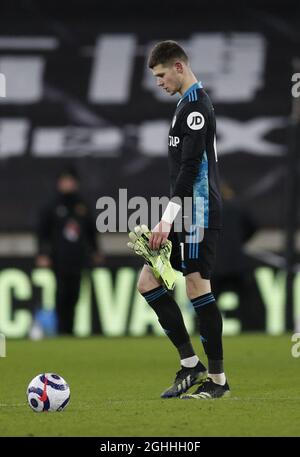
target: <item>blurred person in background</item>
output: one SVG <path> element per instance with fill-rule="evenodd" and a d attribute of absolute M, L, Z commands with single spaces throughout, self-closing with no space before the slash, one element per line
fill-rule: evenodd
<path fill-rule="evenodd" d="M 63 169 L 59 175 L 56 184 L 56 193 L 45 205 L 39 214 L 38 227 L 38 255 L 35 261 L 38 267 L 52 268 L 55 274 L 57 283 L 56 296 L 56 307 L 58 330 L 58 334 L 73 334 L 75 308 L 79 295 L 82 270 L 103 263 L 104 258 L 97 245 L 97 234 L 95 221 L 88 207 L 80 193 L 80 183 L 78 174 L 74 167 L 70 166 Z"/>
<path fill-rule="evenodd" d="M 258 227 L 254 219 L 245 202 L 239 201 L 233 187 L 229 182 L 224 180 L 221 184 L 221 191 L 223 203 L 223 209 L 222 214 L 223 226 L 220 235 L 215 267 L 212 279 L 213 286 L 217 297 L 223 292 L 232 291 L 238 295 L 240 304 L 238 312 L 241 314 L 247 314 L 247 322 L 251 323 L 253 319 L 251 316 L 251 309 L 247 309 L 244 305 L 246 294 L 252 293 L 253 285 L 251 288 L 252 273 L 256 265 L 254 259 L 249 256 L 244 249 L 245 245 L 253 236 L 257 232 Z M 255 320 L 257 324 L 257 318 L 255 315 Z"/>

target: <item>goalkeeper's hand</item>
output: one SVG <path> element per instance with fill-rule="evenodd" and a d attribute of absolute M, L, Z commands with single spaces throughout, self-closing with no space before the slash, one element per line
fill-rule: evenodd
<path fill-rule="evenodd" d="M 172 247 L 172 242 L 167 239 L 165 244 L 161 246 L 159 250 L 154 250 L 150 248 L 149 244 L 152 234 L 146 225 L 145 225 L 135 227 L 134 232 L 129 232 L 129 237 L 131 241 L 127 244 L 136 254 L 143 257 L 151 268 L 155 277 L 162 280 L 168 289 L 173 289 L 175 284 L 176 275 L 170 263 L 170 258 Z"/>
<path fill-rule="evenodd" d="M 157 250 L 167 242 L 168 238 L 171 228 L 171 224 L 165 221 L 161 220 L 154 228 L 152 231 L 151 238 L 150 236 L 149 244 L 151 249 Z"/>

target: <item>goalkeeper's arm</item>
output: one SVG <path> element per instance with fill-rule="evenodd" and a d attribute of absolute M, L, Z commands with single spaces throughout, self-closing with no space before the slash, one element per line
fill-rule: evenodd
<path fill-rule="evenodd" d="M 149 243 L 150 248 L 155 250 L 159 249 L 161 245 L 165 244 L 168 238 L 171 228 L 172 224 L 174 221 L 180 209 L 180 205 L 171 201 L 170 201 L 167 206 L 166 210 L 165 210 L 161 220 L 152 231 L 152 234 L 150 238 Z"/>

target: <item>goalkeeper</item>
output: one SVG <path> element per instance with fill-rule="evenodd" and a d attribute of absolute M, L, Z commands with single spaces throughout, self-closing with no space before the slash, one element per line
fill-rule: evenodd
<path fill-rule="evenodd" d="M 144 265 L 138 281 L 138 289 L 155 312 L 162 327 L 179 354 L 181 368 L 177 373 L 173 384 L 161 394 L 162 398 L 178 397 L 188 399 L 211 399 L 226 396 L 230 393 L 223 366 L 222 327 L 222 318 L 211 290 L 210 279 L 214 264 L 221 221 L 221 199 L 219 187 L 217 152 L 215 146 L 215 120 L 214 109 L 208 96 L 192 71 L 187 55 L 182 47 L 173 41 L 165 41 L 157 44 L 150 53 L 148 65 L 156 79 L 157 85 L 171 95 L 178 93 L 182 96 L 177 104 L 169 133 L 168 154 L 172 197 L 178 197 L 182 203 L 185 197 L 190 197 L 195 205 L 198 196 L 204 203 L 200 224 L 197 212 L 197 204 L 193 208 L 193 213 L 190 227 L 180 233 L 175 233 L 173 223 L 181 206 L 172 201 L 168 205 L 162 219 L 149 236 L 149 249 L 158 251 L 161 257 L 161 247 L 170 239 L 172 243 L 171 265 L 177 270 L 182 271 L 185 277 L 187 294 L 193 306 L 198 319 L 201 339 L 208 361 L 208 370 L 195 353 L 185 326 L 180 308 L 166 288 L 164 278 L 155 274 L 157 265 Z M 196 383 L 200 385 L 192 394 L 185 392 Z"/>

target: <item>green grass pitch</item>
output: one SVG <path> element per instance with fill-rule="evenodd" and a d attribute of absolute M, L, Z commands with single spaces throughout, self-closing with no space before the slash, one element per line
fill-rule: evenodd
<path fill-rule="evenodd" d="M 215 436 L 300 436 L 300 430 L 300 358 L 293 358 L 291 354 L 291 335 L 277 337 L 255 334 L 245 334 L 240 336 L 224 338 L 226 370 L 232 391 L 231 398 L 216 400 L 185 401 L 177 399 L 161 400 L 160 393 L 170 385 L 179 367 L 176 352 L 166 337 L 126 338 L 105 338 L 97 337 L 86 339 L 59 338 L 40 341 L 7 341 L 7 358 L 0 358 L 0 436 L 92 436 L 105 437 L 160 436 L 177 437 L 192 436 L 196 437 Z M 57 372 L 67 380 L 71 389 L 71 401 L 66 410 L 60 413 L 34 413 L 27 404 L 25 393 L 29 381 L 40 372 Z M 193 345 L 205 361 L 199 339 L 195 337 Z"/>

